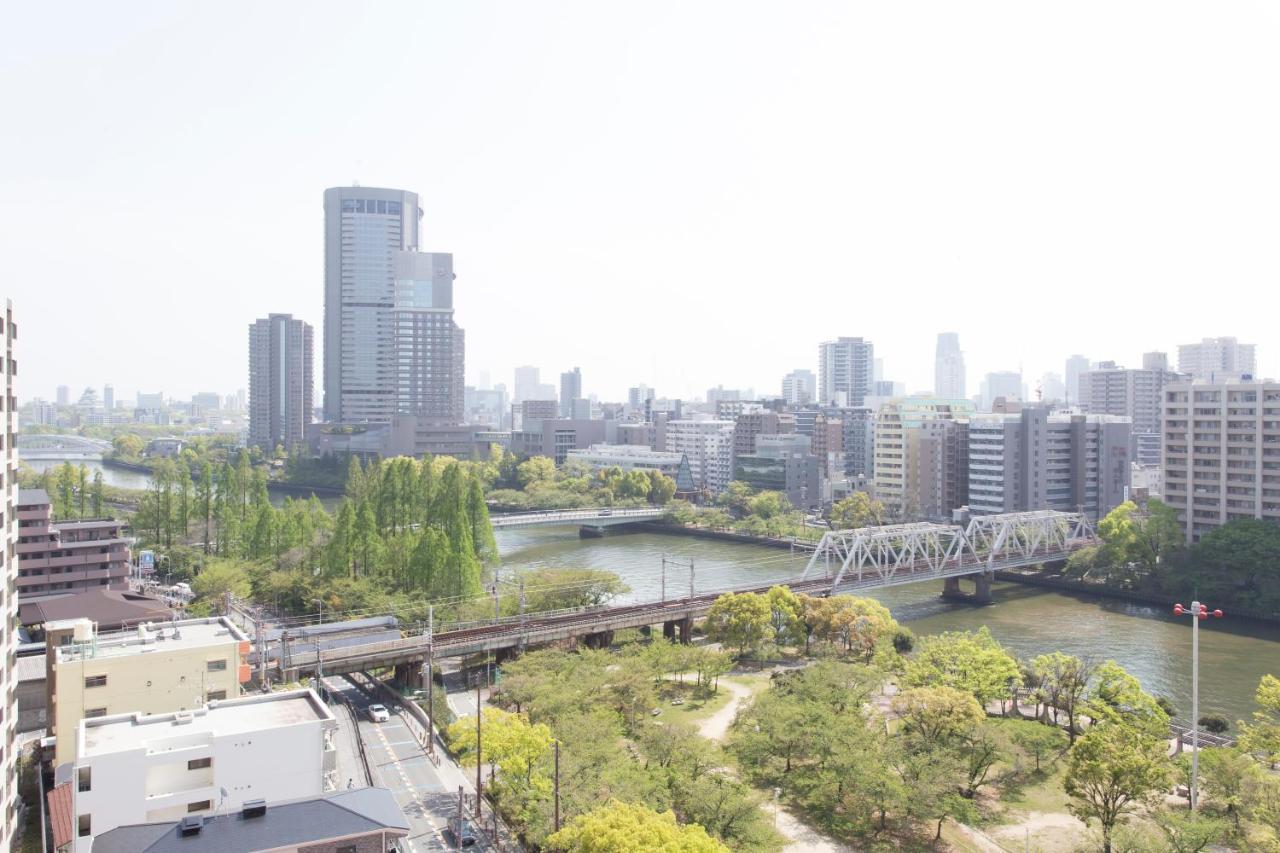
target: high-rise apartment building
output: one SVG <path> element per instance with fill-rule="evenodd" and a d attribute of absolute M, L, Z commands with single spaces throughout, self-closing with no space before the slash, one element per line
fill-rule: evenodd
<path fill-rule="evenodd" d="M 396 347 L 396 257 L 399 252 L 418 250 L 420 212 L 417 194 L 401 190 L 360 187 L 329 188 L 324 192 L 325 240 L 324 406 L 327 421 L 389 422 L 396 409 L 397 352 Z"/>
<path fill-rule="evenodd" d="M 918 396 L 892 399 L 882 405 L 876 419 L 874 446 L 874 481 L 876 498 L 883 503 L 888 517 L 897 520 L 919 520 L 924 507 L 915 492 L 922 488 L 929 489 L 915 473 L 918 465 L 914 456 L 920 445 L 913 435 L 925 422 L 937 420 L 956 420 L 968 418 L 974 411 L 971 401 Z M 946 476 L 959 476 L 953 473 Z"/>
<path fill-rule="evenodd" d="M 1038 510 L 1081 511 L 1096 520 L 1124 501 L 1131 477 L 1129 418 L 1071 412 L 1056 412 L 1045 406 L 1025 407 L 1020 413 L 976 415 L 970 418 L 968 430 L 968 502 L 973 514 L 992 514 Z"/>
<path fill-rule="evenodd" d="M 1108 365 L 1082 372 L 1079 378 L 1079 407 L 1085 412 L 1126 417 L 1130 419 L 1134 436 L 1156 436 L 1160 431 L 1163 386 L 1179 379 L 1179 375 L 1165 369 L 1126 369 Z M 1160 463 L 1158 441 L 1143 441 L 1135 439 L 1139 444 L 1135 445 L 1135 461 L 1144 464 L 1156 465 Z M 1149 353 L 1144 359 L 1156 355 Z M 1159 363 L 1153 357 L 1151 363 Z"/>
<path fill-rule="evenodd" d="M 966 377 L 964 357 L 960 348 L 958 334 L 953 332 L 938 333 L 935 358 L 935 382 L 934 393 L 936 397 L 952 399 L 964 399 L 966 395 Z"/>
<path fill-rule="evenodd" d="M 733 477 L 734 421 L 708 419 L 704 420 L 672 420 L 666 423 L 665 450 L 672 453 L 683 454 L 688 460 L 693 481 L 697 488 L 714 493 L 724 490 Z"/>
<path fill-rule="evenodd" d="M 0 335 L 4 342 L 3 378 L 0 385 L 5 403 L 3 407 L 4 434 L 9 437 L 0 449 L 0 457 L 4 461 L 0 486 L 4 499 L 0 522 L 4 534 L 0 542 L 0 563 L 3 567 L 3 592 L 0 596 L 0 707 L 3 711 L 4 748 L 0 752 L 0 850 L 8 850 L 13 839 L 18 811 L 18 788 L 16 774 L 18 749 L 14 737 L 18 717 L 15 693 L 17 682 L 15 667 L 18 632 L 16 535 L 18 527 L 16 507 L 18 472 L 18 461 L 15 444 L 18 428 L 15 384 L 18 364 L 15 358 L 15 342 L 17 334 L 12 303 L 6 300 L 4 317 L 0 319 Z"/>
<path fill-rule="evenodd" d="M 68 385 L 58 385 L 56 391 L 56 404 L 59 406 L 68 406 L 70 403 L 70 390 Z"/>
<path fill-rule="evenodd" d="M 114 387 L 110 384 L 105 384 L 103 390 L 102 398 L 104 410 L 109 414 L 114 411 L 115 405 Z"/>
<path fill-rule="evenodd" d="M 1207 382 L 1225 382 L 1254 376 L 1256 369 L 1255 344 L 1242 344 L 1234 337 L 1203 338 L 1198 344 L 1179 345 L 1178 362 L 1179 372 Z"/>
<path fill-rule="evenodd" d="M 790 405 L 807 405 L 815 402 L 817 394 L 817 377 L 812 371 L 805 369 L 797 369 L 789 373 L 783 378 L 781 391 L 783 399 Z"/>
<path fill-rule="evenodd" d="M 249 325 L 249 443 L 269 454 L 279 446 L 287 451 L 305 440 L 306 427 L 313 419 L 313 333 L 310 325 L 287 314 L 271 314 Z"/>
<path fill-rule="evenodd" d="M 873 343 L 860 337 L 841 337 L 836 340 L 822 343 L 819 347 L 819 402 L 825 405 L 862 406 L 874 380 L 875 359 Z"/>
<path fill-rule="evenodd" d="M 1232 520 L 1256 518 L 1280 523 L 1280 382 L 1212 383 L 1182 382 L 1165 386 L 1163 393 L 1163 485 L 1165 502 L 1177 510 L 1188 543 L 1198 541 L 1203 534 Z"/>
<path fill-rule="evenodd" d="M 1089 360 L 1085 356 L 1078 354 L 1074 354 L 1067 358 L 1065 365 L 1065 371 L 1066 399 L 1069 404 L 1077 404 L 1079 400 L 1079 375 L 1090 368 Z"/>
<path fill-rule="evenodd" d="M 546 399 L 546 395 L 539 394 L 540 378 L 539 368 L 532 366 L 519 366 L 514 369 L 514 392 L 512 400 L 512 404 L 519 404 L 526 400 Z"/>
<path fill-rule="evenodd" d="M 571 371 L 561 372 L 560 377 L 560 387 L 559 404 L 561 417 L 570 418 L 574 417 L 574 401 L 582 398 L 582 387 L 581 372 L 579 367 L 574 367 Z"/>

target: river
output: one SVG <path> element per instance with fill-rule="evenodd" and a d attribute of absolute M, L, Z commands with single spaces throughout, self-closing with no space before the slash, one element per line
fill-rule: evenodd
<path fill-rule="evenodd" d="M 1180 717 L 1190 717 L 1190 627 L 1185 618 L 1179 621 L 1164 610 L 1108 599 L 1095 599 L 1010 583 L 995 584 L 995 603 L 981 608 L 941 600 L 941 583 L 919 583 L 869 593 L 890 608 L 896 618 L 920 635 L 952 630 L 973 630 L 985 624 L 1002 644 L 1023 658 L 1057 650 L 1097 660 L 1114 659 L 1139 679 L 1147 691 L 1171 698 Z M 697 591 L 758 583 L 799 575 L 808 557 L 773 548 L 654 533 L 620 533 L 600 539 L 578 539 L 576 527 L 499 530 L 496 535 L 504 569 L 561 567 L 603 569 L 615 572 L 632 588 L 626 600 L 650 600 L 660 597 L 663 557 L 683 563 L 682 567 L 667 566 L 666 589 L 670 597 L 689 592 L 689 560 L 693 561 L 695 587 Z M 1200 685 L 1201 713 L 1220 712 L 1232 721 L 1249 718 L 1258 681 L 1265 674 L 1280 674 L 1280 627 L 1230 619 L 1202 623 Z"/>

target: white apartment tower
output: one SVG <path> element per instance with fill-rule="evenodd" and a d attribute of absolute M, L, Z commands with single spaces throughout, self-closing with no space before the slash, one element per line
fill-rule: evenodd
<path fill-rule="evenodd" d="M 815 402 L 817 391 L 817 380 L 815 375 L 812 371 L 805 369 L 797 369 L 784 376 L 782 383 L 782 396 L 789 405 L 804 405 Z"/>
<path fill-rule="evenodd" d="M 960 348 L 958 334 L 953 332 L 938 333 L 935 358 L 935 396 L 950 399 L 966 399 L 966 377 L 964 357 Z"/>
<path fill-rule="evenodd" d="M 1222 382 L 1241 379 L 1256 374 L 1256 361 L 1255 344 L 1240 344 L 1235 337 L 1204 338 L 1200 343 L 1179 346 L 1178 369 L 1180 373 L 1189 374 L 1192 378 L 1210 382 Z"/>
<path fill-rule="evenodd" d="M 875 360 L 873 343 L 860 337 L 843 337 L 822 343 L 819 347 L 819 402 L 826 405 L 862 406 L 874 383 Z"/>
<path fill-rule="evenodd" d="M 683 454 L 687 459 L 693 480 L 697 487 L 715 494 L 726 488 L 733 477 L 734 420 L 673 420 L 666 423 L 665 450 L 672 454 Z"/>

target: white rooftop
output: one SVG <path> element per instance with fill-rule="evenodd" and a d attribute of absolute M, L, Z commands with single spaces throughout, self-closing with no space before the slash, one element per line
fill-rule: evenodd
<path fill-rule="evenodd" d="M 140 713 L 123 714 L 81 720 L 79 727 L 80 748 L 77 754 L 83 758 L 144 748 L 150 754 L 189 748 L 213 738 L 260 732 L 298 724 L 327 721 L 335 725 L 334 716 L 311 689 L 302 689 L 272 694 L 244 696 L 236 699 L 217 701 L 191 711 L 147 715 Z"/>
<path fill-rule="evenodd" d="M 58 662 L 114 658 L 152 653 L 162 650 L 186 649 L 213 646 L 221 646 L 250 640 L 246 634 L 225 617 L 150 623 L 131 630 L 99 634 L 92 630 L 83 635 L 83 639 L 57 648 Z M 75 624 L 86 620 L 63 620 L 46 624 L 46 630 L 62 628 L 74 628 Z"/>

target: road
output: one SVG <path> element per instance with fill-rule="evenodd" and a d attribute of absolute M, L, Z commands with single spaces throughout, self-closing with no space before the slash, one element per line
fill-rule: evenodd
<path fill-rule="evenodd" d="M 374 769 L 375 783 L 390 790 L 410 823 L 411 832 L 402 849 L 412 852 L 455 850 L 451 836 L 444 834 L 448 819 L 457 813 L 459 784 L 470 798 L 474 796 L 474 786 L 468 783 L 465 774 L 447 758 L 443 756 L 439 769 L 432 764 L 402 719 L 394 712 L 386 723 L 372 723 L 364 710 L 375 702 L 346 677 L 330 676 L 324 679 L 327 689 L 348 697 L 358 710 L 359 734 Z M 479 851 L 491 849 L 484 841 L 468 850 Z"/>

